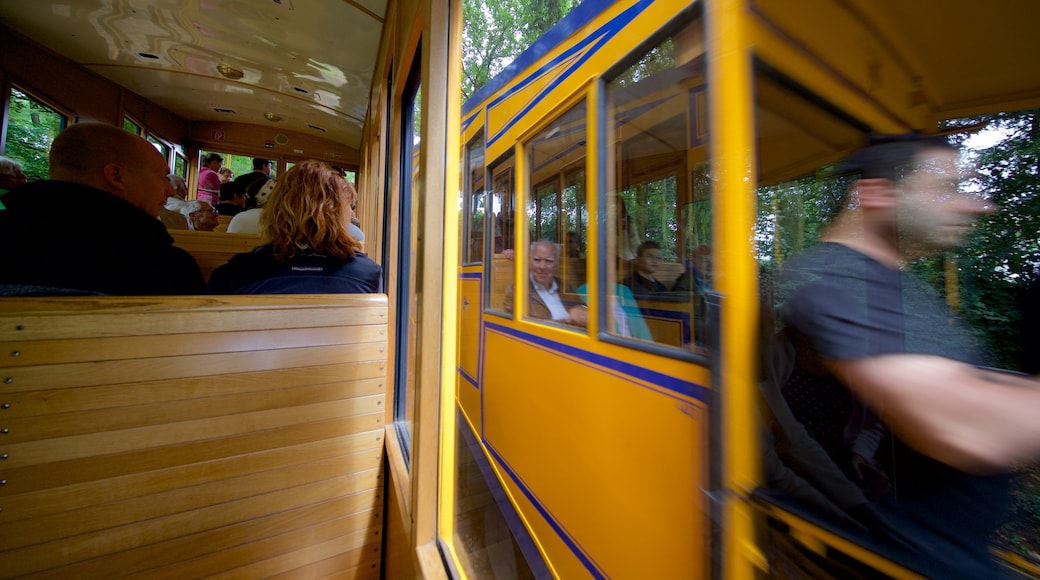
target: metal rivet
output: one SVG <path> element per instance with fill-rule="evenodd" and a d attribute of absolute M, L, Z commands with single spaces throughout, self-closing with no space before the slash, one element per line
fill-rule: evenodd
<path fill-rule="evenodd" d="M 3 486 L 7 484 L 7 480 L 5 479 L 1 480 L 0 481 L 0 486 Z"/>
<path fill-rule="evenodd" d="M 0 434 L 7 434 L 9 433 L 9 429 L 7 428 L 3 428 L 1 429 L 0 430 Z"/>
<path fill-rule="evenodd" d="M 11 352 L 11 356 L 14 357 L 19 357 L 21 352 L 16 350 Z"/>
<path fill-rule="evenodd" d="M 4 409 L 8 409 L 10 408 L 10 404 L 8 403 L 2 403 L 4 404 L 0 405 L 0 408 Z"/>
<path fill-rule="evenodd" d="M 0 459 L 5 460 L 9 457 L 7 453 L 2 453 L 4 454 L 0 455 Z"/>
<path fill-rule="evenodd" d="M 14 328 L 19 331 L 24 330 L 24 326 L 22 325 L 18 325 Z"/>
<path fill-rule="evenodd" d="M 4 379 L 4 383 L 7 384 L 13 383 L 14 381 L 13 377 L 5 377 Z"/>

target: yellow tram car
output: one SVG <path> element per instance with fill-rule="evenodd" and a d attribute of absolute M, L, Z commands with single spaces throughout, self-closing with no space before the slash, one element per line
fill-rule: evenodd
<path fill-rule="evenodd" d="M 792 542 L 825 558 L 852 559 L 874 574 L 916 579 L 918 571 L 763 495 L 758 397 L 760 312 L 767 262 L 774 267 L 812 240 L 801 218 L 779 225 L 776 191 L 845 157 L 872 133 L 939 132 L 945 120 L 1040 108 L 1040 5 L 1031 0 L 918 2 L 887 0 L 585 0 L 466 103 L 460 97 L 463 0 L 49 1 L 0 3 L 0 71 L 5 103 L 3 140 L 13 134 L 12 95 L 26 93 L 68 123 L 92 120 L 127 127 L 152 141 L 193 187 L 204 150 L 272 159 L 278 172 L 311 157 L 355 173 L 367 253 L 384 268 L 385 293 L 372 295 L 91 297 L 3 297 L 0 306 L 0 578 L 779 578 L 764 529 L 782 529 Z M 174 237 L 207 271 L 261 240 L 191 231 Z M 661 286 L 634 293 L 629 283 L 647 267 Z M 1003 555 L 1027 574 L 1040 575 L 1014 554 Z M 550 281 L 548 299 L 530 281 L 536 276 Z"/>

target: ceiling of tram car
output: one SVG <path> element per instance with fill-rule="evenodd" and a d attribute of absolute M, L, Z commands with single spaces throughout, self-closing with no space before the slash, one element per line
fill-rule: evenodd
<path fill-rule="evenodd" d="M 788 0 L 750 0 L 752 13 L 759 15 L 766 28 L 790 39 L 814 59 L 841 76 L 843 83 L 885 107 L 894 122 L 913 129 L 926 129 L 945 119 L 1040 107 L 1040 36 L 1035 31 L 1040 18 L 1040 2 L 1033 0 L 1003 0 L 995 2 L 972 0 L 945 0 L 938 2 L 895 0 L 805 0 L 797 3 L 797 11 Z"/>
<path fill-rule="evenodd" d="M 388 0 L 35 0 L 0 2 L 0 21 L 53 51 L 191 121 L 233 122 L 275 126 L 327 138 L 355 148 L 359 147 Z"/>

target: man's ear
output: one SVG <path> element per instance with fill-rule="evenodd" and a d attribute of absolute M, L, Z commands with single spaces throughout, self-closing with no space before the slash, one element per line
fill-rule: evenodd
<path fill-rule="evenodd" d="M 125 173 L 123 167 L 116 163 L 108 163 L 103 168 L 103 178 L 110 191 L 114 193 L 125 191 L 126 187 L 125 180 Z"/>
<path fill-rule="evenodd" d="M 857 182 L 856 189 L 859 201 L 860 207 L 864 209 L 884 209 L 894 207 L 896 202 L 897 194 L 894 184 L 890 179 L 882 178 L 872 178 L 868 179 L 862 179 Z"/>

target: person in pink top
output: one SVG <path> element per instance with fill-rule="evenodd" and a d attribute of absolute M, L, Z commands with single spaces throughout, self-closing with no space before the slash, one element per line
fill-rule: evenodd
<path fill-rule="evenodd" d="M 197 200 L 207 203 L 214 207 L 219 201 L 219 192 L 221 184 L 221 180 L 219 172 L 223 163 L 223 157 L 216 153 L 210 153 L 203 157 L 199 176 L 197 194 Z"/>

